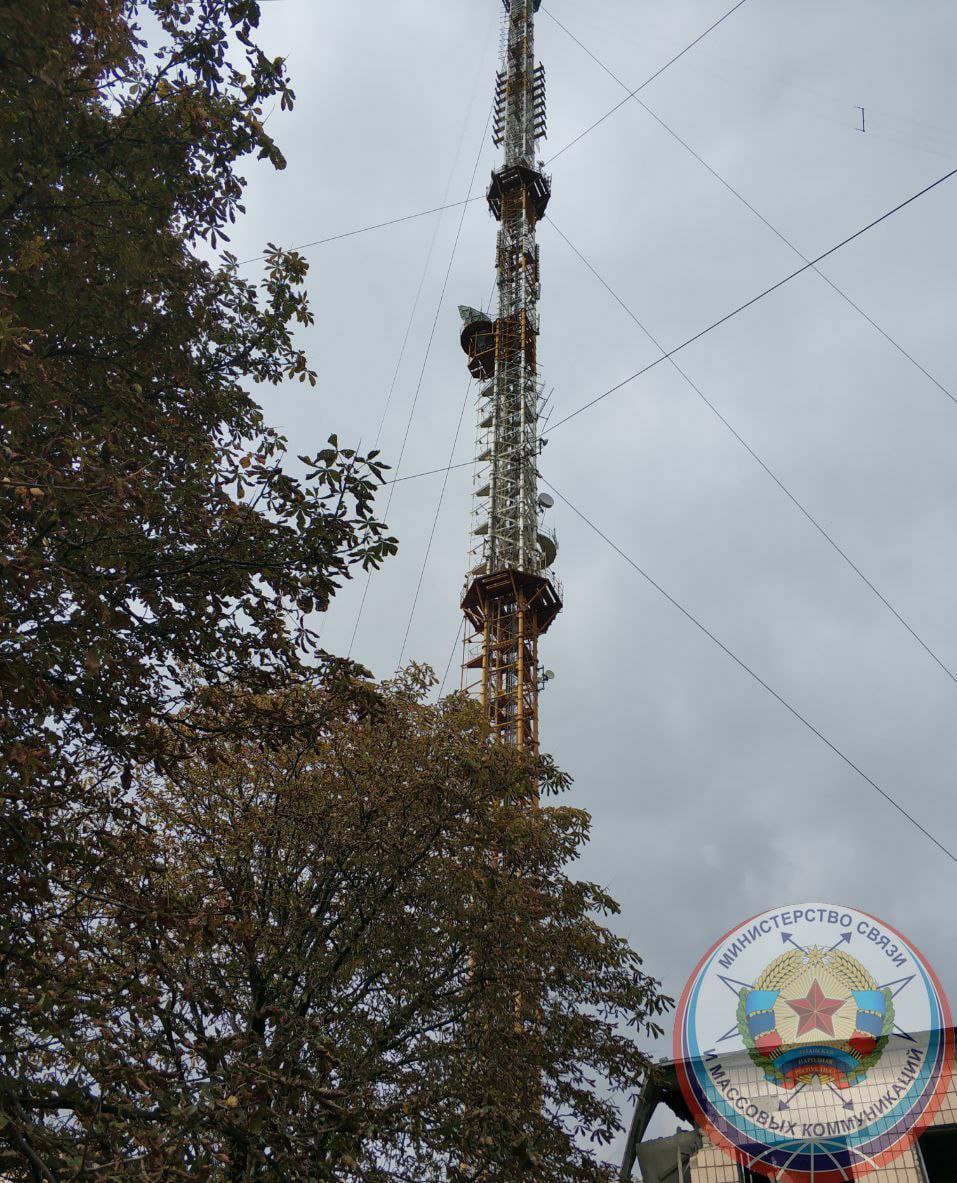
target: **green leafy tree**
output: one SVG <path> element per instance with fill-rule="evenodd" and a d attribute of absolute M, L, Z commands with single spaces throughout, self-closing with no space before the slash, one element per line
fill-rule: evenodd
<path fill-rule="evenodd" d="M 634 1040 L 634 1027 L 653 1033 L 667 1003 L 631 948 L 601 924 L 615 905 L 602 891 L 565 873 L 587 835 L 587 814 L 537 802 L 536 781 L 548 798 L 567 780 L 546 760 L 538 767 L 511 748 L 491 742 L 478 706 L 461 694 L 429 706 L 424 672 L 414 670 L 381 690 L 341 679 L 256 698 L 208 692 L 193 709 L 200 730 L 211 733 L 232 714 L 296 718 L 298 735 L 277 746 L 231 728 L 173 774 L 140 787 L 139 829 L 112 846 L 109 861 L 63 889 L 47 931 L 61 955 L 41 997 L 34 985 L 36 1045 L 9 1066 L 0 1170 L 15 1179 L 258 1180 L 433 1180 L 444 1175 L 589 1183 L 607 1176 L 595 1151 L 614 1134 L 619 1115 L 595 1084 L 632 1089 L 647 1063 Z"/>

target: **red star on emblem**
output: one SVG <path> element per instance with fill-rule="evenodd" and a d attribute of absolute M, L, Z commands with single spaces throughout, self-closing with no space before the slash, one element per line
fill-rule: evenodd
<path fill-rule="evenodd" d="M 816 1029 L 834 1037 L 833 1016 L 844 1005 L 845 999 L 830 999 L 826 997 L 817 980 L 815 979 L 805 999 L 786 1000 L 788 1004 L 798 1016 L 797 1037 Z"/>

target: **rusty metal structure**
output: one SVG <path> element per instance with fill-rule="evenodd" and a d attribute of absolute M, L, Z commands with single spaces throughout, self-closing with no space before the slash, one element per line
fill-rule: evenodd
<path fill-rule="evenodd" d="M 478 420 L 468 572 L 462 604 L 466 625 L 463 685 L 480 697 L 493 730 L 500 740 L 534 752 L 538 750 L 538 694 L 543 683 L 537 644 L 561 608 L 561 588 L 550 570 L 558 549 L 554 534 L 544 528 L 540 518 L 552 499 L 538 494 L 539 426 L 545 403 L 537 359 L 540 277 L 536 228 L 550 199 L 550 181 L 537 157 L 537 144 L 546 132 L 545 75 L 534 54 L 534 18 L 542 0 L 503 0 L 502 60 L 496 83 L 493 133 L 496 146 L 504 149 L 501 165 L 493 171 L 487 195 L 490 210 L 499 224 L 497 239 L 497 314 L 463 306 L 461 343 L 477 386 Z"/>

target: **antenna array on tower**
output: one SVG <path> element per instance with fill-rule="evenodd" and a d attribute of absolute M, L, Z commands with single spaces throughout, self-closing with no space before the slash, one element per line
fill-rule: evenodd
<path fill-rule="evenodd" d="M 541 0 L 504 0 L 502 63 L 496 79 L 493 140 L 505 152 L 502 164 L 493 172 L 487 196 L 490 210 L 499 223 L 497 239 L 497 315 L 463 305 L 461 344 L 469 359 L 469 371 L 479 384 L 473 506 L 467 582 L 462 606 L 471 630 L 466 637 L 465 684 L 480 695 L 489 721 L 499 738 L 530 750 L 538 748 L 538 639 L 561 609 L 560 585 L 549 571 L 557 552 L 557 539 L 539 521 L 545 507 L 538 495 L 539 416 L 545 402 L 536 359 L 539 328 L 540 266 L 535 226 L 545 213 L 551 194 L 550 180 L 537 158 L 536 144 L 546 133 L 545 74 L 534 58 L 534 17 Z"/>

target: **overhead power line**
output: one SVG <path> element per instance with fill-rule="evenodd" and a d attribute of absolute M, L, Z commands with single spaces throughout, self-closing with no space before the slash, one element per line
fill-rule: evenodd
<path fill-rule="evenodd" d="M 883 788 L 803 714 L 777 691 L 689 610 L 674 597 L 603 531 L 548 480 L 540 478 L 561 501 L 639 575 L 770 695 L 856 773 L 890 805 L 953 862 L 957 863 L 957 856 Z"/>
<path fill-rule="evenodd" d="M 860 579 L 874 594 L 949 678 L 957 684 L 957 676 L 940 658 L 827 531 L 798 499 L 717 407 L 673 358 L 669 358 L 671 365 L 714 415 L 781 491 Z M 599 273 L 592 264 L 551 219 L 552 227 L 572 251 L 656 348 L 664 354 L 664 349 L 652 333 Z"/>
<path fill-rule="evenodd" d="M 554 23 L 591 59 L 624 90 L 629 92 L 627 97 L 632 99 L 699 163 L 730 193 L 753 214 L 759 221 L 804 262 L 810 264 L 812 268 L 831 288 L 838 295 L 943 393 L 957 405 L 957 397 L 932 374 L 909 352 L 825 274 L 812 264 L 794 243 L 776 227 L 724 177 L 710 164 L 685 140 L 639 97 L 637 91 L 630 91 L 626 83 L 555 16 L 550 11 L 543 9 Z"/>
<path fill-rule="evenodd" d="M 552 432 L 609 396 L 677 354 L 719 327 L 804 273 L 930 192 L 957 174 L 957 168 L 949 171 L 917 192 L 830 248 L 692 336 L 660 357 L 574 410 L 551 427 Z"/>

